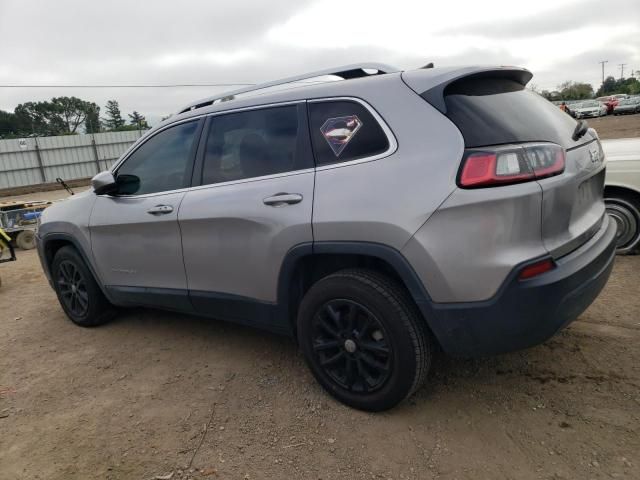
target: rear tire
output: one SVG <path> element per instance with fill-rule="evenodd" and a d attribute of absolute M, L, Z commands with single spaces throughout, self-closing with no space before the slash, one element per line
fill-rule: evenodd
<path fill-rule="evenodd" d="M 82 327 L 94 327 L 108 322 L 115 315 L 115 309 L 106 298 L 83 260 L 75 249 L 69 245 L 59 249 L 53 259 L 51 271 L 55 290 L 59 301 L 63 309 L 71 321 Z"/>
<path fill-rule="evenodd" d="M 16 245 L 23 250 L 30 250 L 36 247 L 35 237 L 35 233 L 31 230 L 23 230 L 18 233 L 16 237 Z"/>
<path fill-rule="evenodd" d="M 432 353 L 431 340 L 424 321 L 404 289 L 391 279 L 371 271 L 360 269 L 351 269 L 337 272 L 320 280 L 312 286 L 301 302 L 297 324 L 298 340 L 306 360 L 315 378 L 335 398 L 352 407 L 368 411 L 382 411 L 393 407 L 414 393 L 423 383 L 430 366 Z"/>
<path fill-rule="evenodd" d="M 605 197 L 606 210 L 616 223 L 617 227 L 617 245 L 616 249 L 618 254 L 631 254 L 638 253 L 640 246 L 640 201 L 630 195 L 625 195 L 621 193 L 617 193 L 609 197 Z"/>

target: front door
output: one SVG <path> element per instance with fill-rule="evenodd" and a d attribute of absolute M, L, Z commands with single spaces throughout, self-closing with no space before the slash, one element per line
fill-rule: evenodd
<path fill-rule="evenodd" d="M 182 236 L 184 259 L 191 301 L 199 312 L 226 319 L 277 329 L 270 307 L 276 306 L 279 271 L 286 254 L 294 246 L 313 241 L 311 223 L 314 182 L 314 169 L 307 130 L 305 104 L 301 103 L 218 115 L 208 119 L 203 140 L 202 156 L 196 164 L 201 167 L 201 186 L 191 189 L 185 196 L 178 215 Z"/>
<path fill-rule="evenodd" d="M 182 256 L 181 238 L 177 218 L 180 205 L 191 182 L 195 152 L 201 121 L 196 120 L 176 125 L 163 130 L 149 138 L 128 156 L 114 173 L 120 189 L 115 194 L 98 196 L 90 220 L 91 243 L 95 262 L 105 287 L 118 303 L 127 303 L 183 309 L 189 309 L 186 278 Z"/>

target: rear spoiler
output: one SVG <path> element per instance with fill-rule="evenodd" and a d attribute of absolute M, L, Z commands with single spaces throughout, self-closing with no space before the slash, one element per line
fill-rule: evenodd
<path fill-rule="evenodd" d="M 445 90 L 461 80 L 468 80 L 486 78 L 496 78 L 513 80 L 524 87 L 530 81 L 533 76 L 529 70 L 523 68 L 508 66 L 500 66 L 498 67 L 463 67 L 424 69 L 403 72 L 401 76 L 404 82 L 413 90 L 442 113 L 446 113 Z"/>

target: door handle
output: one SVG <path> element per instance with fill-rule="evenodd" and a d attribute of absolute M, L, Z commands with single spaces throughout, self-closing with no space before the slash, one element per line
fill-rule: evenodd
<path fill-rule="evenodd" d="M 263 204 L 270 206 L 278 207 L 300 203 L 303 199 L 303 196 L 301 194 L 293 193 L 279 193 L 272 196 L 263 199 Z"/>
<path fill-rule="evenodd" d="M 173 212 L 173 207 L 169 205 L 157 205 L 147 210 L 147 213 L 154 215 L 160 215 L 167 214 Z"/>

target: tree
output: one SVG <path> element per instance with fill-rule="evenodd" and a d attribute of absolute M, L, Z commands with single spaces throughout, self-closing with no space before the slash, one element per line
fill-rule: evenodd
<path fill-rule="evenodd" d="M 615 93 L 616 87 L 616 79 L 612 76 L 607 76 L 603 83 L 596 93 L 596 96 L 603 96 L 608 94 Z"/>
<path fill-rule="evenodd" d="M 93 102 L 91 108 L 87 111 L 87 115 L 85 121 L 85 129 L 86 133 L 99 133 L 102 128 L 102 123 L 100 117 L 100 107 Z"/>
<path fill-rule="evenodd" d="M 87 117 L 89 111 L 97 106 L 93 103 L 82 100 L 76 97 L 57 97 L 52 99 L 49 117 L 49 123 L 64 134 L 74 134 Z"/>
<path fill-rule="evenodd" d="M 552 93 L 547 90 L 541 90 L 543 91 L 539 94 L 543 97 L 548 100 L 552 100 Z"/>
<path fill-rule="evenodd" d="M 80 126 L 85 120 L 90 110 L 96 106 L 92 103 L 80 99 L 76 97 L 55 97 L 51 101 L 29 102 L 18 105 L 14 111 L 16 118 L 18 134 L 25 135 L 56 135 L 75 134 Z"/>
<path fill-rule="evenodd" d="M 149 128 L 146 120 L 145 117 L 136 111 L 133 111 L 133 113 L 128 115 L 130 119 L 130 124 L 135 126 L 140 130 Z"/>
<path fill-rule="evenodd" d="M 47 118 L 50 110 L 49 102 L 27 102 L 17 106 L 14 111 L 18 128 L 17 135 L 54 135 L 58 132 L 53 132 L 50 128 L 49 123 Z"/>
<path fill-rule="evenodd" d="M 577 100 L 588 99 L 593 98 L 594 94 L 592 85 L 586 83 L 570 81 L 567 81 L 558 86 L 559 91 L 561 99 L 566 100 Z"/>
<path fill-rule="evenodd" d="M 634 95 L 640 93 L 640 81 L 634 77 L 630 77 L 625 79 L 616 79 L 611 76 L 607 77 L 597 93 L 597 96 L 604 96 L 614 94 L 627 94 Z"/>
<path fill-rule="evenodd" d="M 122 118 L 118 102 L 114 100 L 109 100 L 106 105 L 107 117 L 104 121 L 105 127 L 109 130 L 114 130 L 119 128 L 125 125 L 125 120 Z"/>
<path fill-rule="evenodd" d="M 0 138 L 9 138 L 17 135 L 18 131 L 16 117 L 14 113 L 4 111 L 0 110 Z"/>

